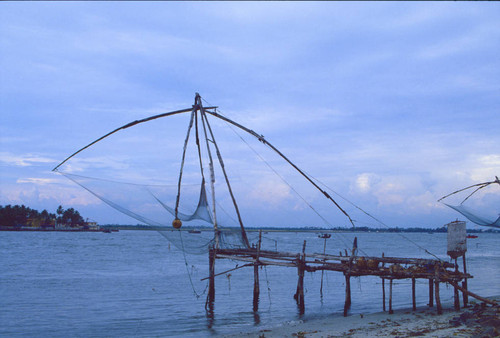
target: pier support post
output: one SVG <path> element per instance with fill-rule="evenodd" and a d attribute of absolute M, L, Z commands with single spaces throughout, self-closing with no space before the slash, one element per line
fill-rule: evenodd
<path fill-rule="evenodd" d="M 429 307 L 433 307 L 433 297 L 434 299 L 433 290 L 433 279 L 431 278 L 429 278 L 429 301 L 428 305 Z"/>
<path fill-rule="evenodd" d="M 215 257 L 216 253 L 214 247 L 209 248 L 209 284 L 207 298 L 205 306 L 206 310 L 213 312 L 214 303 L 215 295 Z"/>
<path fill-rule="evenodd" d="M 463 306 L 466 307 L 467 307 L 468 303 L 468 294 L 465 292 L 463 292 Z M 465 254 L 464 252 L 463 259 L 463 272 L 465 275 L 465 276 L 467 275 L 466 264 L 466 259 Z M 464 279 L 462 283 L 462 288 L 466 290 L 467 290 L 467 277 L 464 277 Z"/>
<path fill-rule="evenodd" d="M 440 300 L 439 287 L 440 280 L 439 279 L 439 266 L 437 263 L 434 267 L 435 271 L 435 277 L 434 281 L 435 291 L 435 298 L 436 302 L 437 314 L 440 315 L 442 314 L 442 308 Z"/>
<path fill-rule="evenodd" d="M 259 279 L 259 261 L 261 244 L 262 234 L 262 230 L 260 230 L 259 233 L 259 240 L 257 250 L 257 254 L 255 258 L 254 267 L 254 280 L 253 301 L 253 311 L 256 312 L 258 311 L 259 301 L 260 292 Z"/>
<path fill-rule="evenodd" d="M 454 287 L 454 307 L 456 311 L 459 311 L 460 309 L 460 305 L 459 292 L 458 288 Z M 458 275 L 458 267 L 457 258 L 455 258 L 455 271 Z"/>
<path fill-rule="evenodd" d="M 305 253 L 306 241 L 304 241 L 302 253 L 302 255 L 298 254 L 297 258 L 298 280 L 296 294 L 295 292 L 294 299 L 296 300 L 299 310 L 299 314 L 303 314 L 305 310 L 304 297 L 304 282 L 305 260 Z"/>
<path fill-rule="evenodd" d="M 321 277 L 320 292 L 320 296 L 322 299 L 323 295 L 323 284 L 324 268 L 321 272 Z M 325 236 L 324 241 L 324 247 L 323 254 L 327 253 L 326 252 L 326 242 L 327 238 Z"/>
<path fill-rule="evenodd" d="M 393 291 L 392 293 L 393 287 L 393 280 L 391 277 L 390 281 L 389 292 L 389 314 L 393 314 L 392 303 L 392 297 Z"/>
<path fill-rule="evenodd" d="M 344 313 L 344 317 L 346 317 L 350 308 L 351 304 L 351 293 L 350 280 L 350 276 L 349 274 L 345 274 L 345 281 L 346 285 L 345 296 Z"/>
<path fill-rule="evenodd" d="M 383 310 L 385 313 L 386 309 L 386 304 L 385 287 L 385 278 L 382 278 L 382 287 L 383 305 Z M 385 264 L 385 262 L 382 263 L 382 268 L 384 268 Z M 382 253 L 382 258 L 384 258 L 384 253 Z"/>
<path fill-rule="evenodd" d="M 385 280 L 386 279 L 382 278 L 382 288 L 383 304 L 383 310 L 385 313 L 386 309 L 386 303 L 385 286 Z"/>
<path fill-rule="evenodd" d="M 416 311 L 416 279 L 414 278 L 412 278 L 412 303 L 413 311 Z"/>

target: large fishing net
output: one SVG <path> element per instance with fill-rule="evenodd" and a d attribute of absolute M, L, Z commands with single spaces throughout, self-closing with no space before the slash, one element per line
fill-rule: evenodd
<path fill-rule="evenodd" d="M 498 196 L 498 192 L 500 188 L 500 181 L 498 177 L 495 177 L 495 180 L 476 184 L 467 187 L 456 191 L 441 198 L 439 201 L 447 200 L 453 200 L 453 202 L 443 203 L 449 207 L 455 210 L 477 225 L 500 228 L 500 216 L 499 212 L 500 200 Z M 478 211 L 479 206 L 483 211 Z"/>
<path fill-rule="evenodd" d="M 138 228 L 147 228 L 156 230 L 182 251 L 195 254 L 206 253 L 211 247 L 226 248 L 248 248 L 257 245 L 259 235 L 257 231 L 247 231 L 248 226 L 256 228 L 270 227 L 319 226 L 332 226 L 340 218 L 344 224 L 352 224 L 352 220 L 330 195 L 318 187 L 318 183 L 310 178 L 260 135 L 220 115 L 213 109 L 201 107 L 201 98 L 197 96 L 193 108 L 158 115 L 130 123 L 116 129 L 77 151 L 58 165 L 54 170 L 82 187 L 97 199 L 123 214 L 139 222 Z M 262 249 L 272 249 L 276 247 L 275 241 L 262 236 Z M 217 139 L 220 131 L 232 134 L 232 139 Z M 174 229 L 173 224 L 178 221 L 182 222 L 181 229 Z M 246 138 L 235 132 L 234 128 L 243 130 Z M 254 148 L 259 146 L 265 150 L 259 154 Z M 314 208 L 309 201 L 320 201 Z M 282 217 L 283 213 L 287 213 L 287 222 Z M 120 130 L 120 137 L 112 135 Z M 156 119 L 155 123 L 143 123 Z M 235 143 L 236 138 L 244 142 Z M 250 138 L 256 144 L 250 145 Z M 151 158 L 156 165 L 151 165 Z M 158 118 L 172 116 L 167 119 Z"/>

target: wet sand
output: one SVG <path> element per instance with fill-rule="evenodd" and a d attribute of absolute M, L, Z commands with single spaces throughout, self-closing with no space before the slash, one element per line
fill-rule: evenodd
<path fill-rule="evenodd" d="M 339 317 L 287 323 L 280 326 L 253 332 L 240 332 L 234 335 L 229 335 L 224 337 L 348 337 L 413 337 L 417 336 L 424 337 L 493 337 L 498 336 L 500 329 L 500 307 L 488 305 L 478 302 L 471 301 L 468 307 L 456 312 L 449 304 L 443 307 L 443 315 L 437 315 L 435 308 L 422 307 L 414 311 L 407 309 L 395 310 L 393 315 L 384 312 L 362 315 L 353 315 L 346 317 Z M 490 297 L 498 302 L 500 297 Z"/>

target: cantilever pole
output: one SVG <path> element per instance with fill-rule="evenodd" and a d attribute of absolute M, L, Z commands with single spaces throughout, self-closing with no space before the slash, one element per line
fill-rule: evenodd
<path fill-rule="evenodd" d="M 136 120 L 122 126 L 110 132 L 90 143 L 72 154 L 51 170 L 56 172 L 58 168 L 70 159 L 79 153 L 100 141 L 104 139 L 121 130 L 126 129 L 135 125 L 153 120 L 160 118 L 193 111 L 193 108 L 188 108 L 184 109 L 160 114 L 139 120 Z M 208 107 L 205 109 L 213 109 L 218 107 Z"/>

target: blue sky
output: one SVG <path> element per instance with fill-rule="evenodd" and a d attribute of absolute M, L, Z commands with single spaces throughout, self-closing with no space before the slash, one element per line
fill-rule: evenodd
<path fill-rule="evenodd" d="M 492 180 L 500 171 L 500 3 L 481 2 L 171 2 L 1 2 L 0 7 L 0 111 L 0 204 L 24 204 L 34 208 L 54 210 L 60 204 L 80 210 L 83 215 L 99 222 L 136 223 L 116 213 L 68 179 L 51 172 L 52 168 L 74 151 L 115 128 L 136 119 L 191 106 L 196 91 L 208 102 L 220 107 L 221 113 L 262 134 L 301 168 L 359 206 L 391 226 L 440 226 L 460 216 L 436 201 L 448 193 L 471 184 Z M 139 178 L 141 169 L 162 172 L 159 162 L 178 170 L 179 158 L 178 141 L 182 144 L 189 115 L 117 135 L 73 164 L 83 174 L 100 175 L 107 166 L 107 175 L 129 181 Z M 291 202 L 294 191 L 282 181 L 257 170 L 247 172 L 251 158 L 236 142 L 231 130 L 222 124 L 219 141 L 236 186 L 248 178 L 251 184 L 241 186 L 241 207 L 249 225 L 325 225 L 304 213 L 307 209 Z M 499 186 L 470 201 L 476 209 L 495 217 L 500 211 Z M 312 204 L 318 197 L 297 177 L 289 180 Z M 326 212 L 333 226 L 348 226 L 344 218 L 331 211 Z M 286 166 L 259 148 L 277 169 L 287 172 Z M 249 197 L 258 195 L 266 210 L 260 212 Z M 153 150 L 159 137 L 168 156 Z M 161 176 L 169 184 L 177 178 Z M 318 210 L 331 207 L 318 202 Z M 173 128 L 168 134 L 161 128 Z"/>

